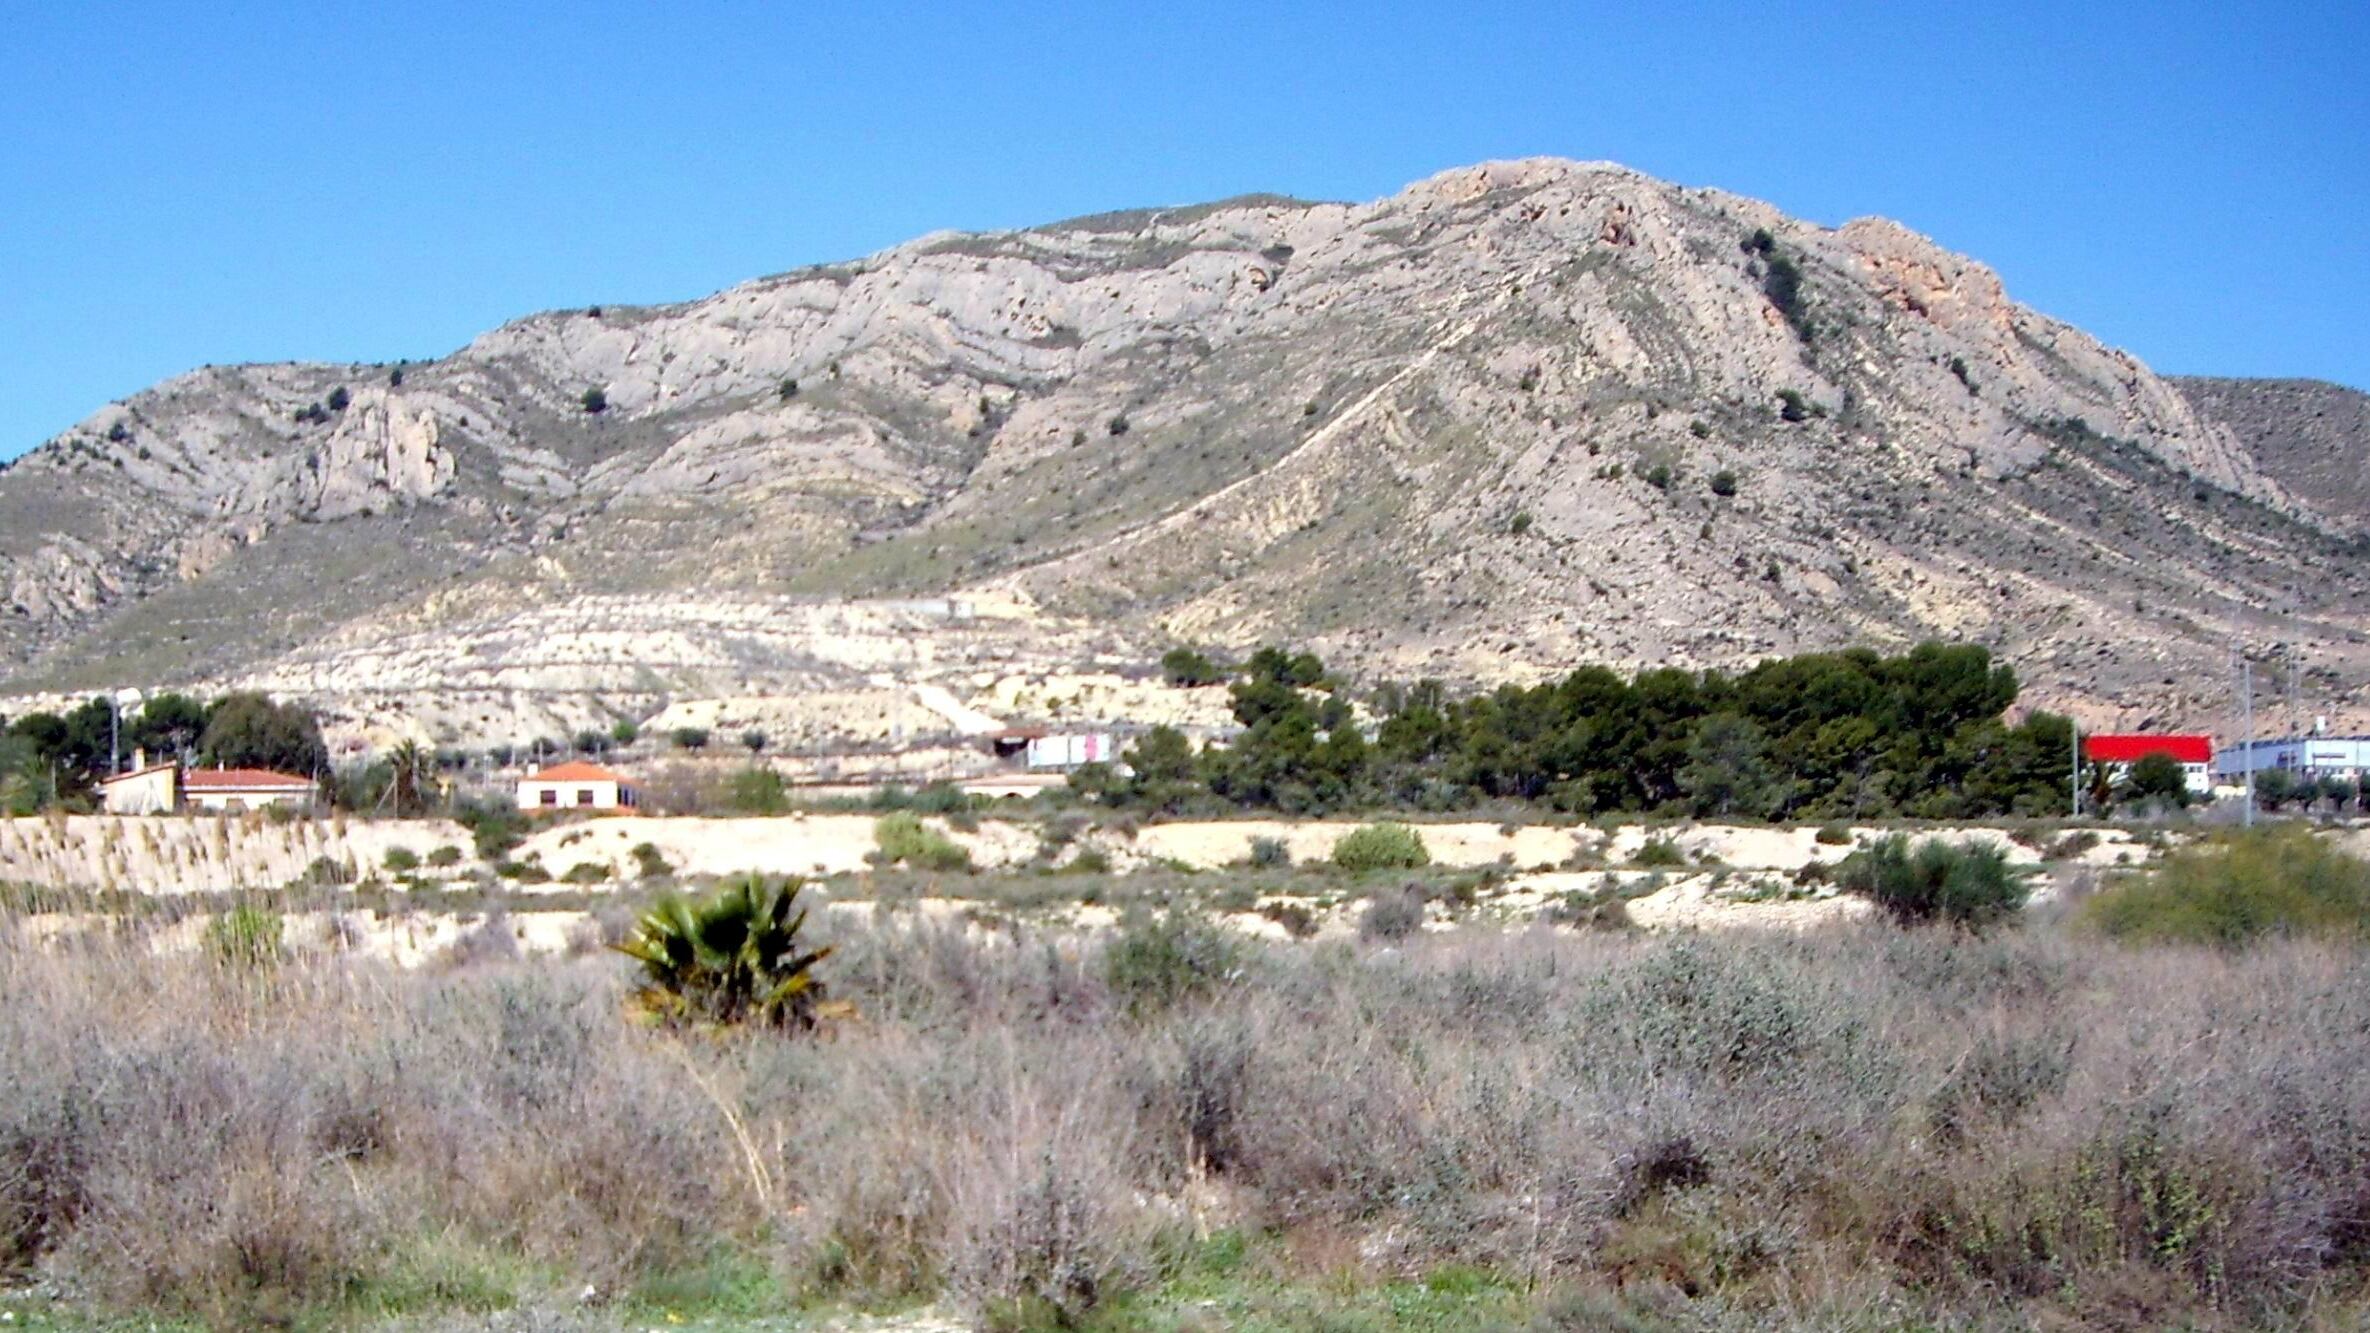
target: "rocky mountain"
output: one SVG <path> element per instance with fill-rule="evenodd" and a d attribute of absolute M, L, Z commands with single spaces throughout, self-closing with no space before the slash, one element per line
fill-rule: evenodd
<path fill-rule="evenodd" d="M 2330 383 L 2310 380 L 2177 377 L 2169 381 L 2207 419 L 2227 429 L 2267 476 L 2312 512 L 2325 527 L 2356 533 L 2370 530 L 2370 393 Z"/>
<path fill-rule="evenodd" d="M 2159 378 L 2131 356 L 2008 299 L 1995 273 L 1880 218 L 1821 228 L 1747 199 L 1602 165 L 1535 159 L 1453 170 L 1366 205 L 1262 197 L 1083 218 L 1019 232 L 931 235 L 859 261 L 768 277 L 684 305 L 556 311 L 511 323 L 432 363 L 207 367 L 109 406 L 0 473 L 0 691 L 233 680 L 434 717 L 438 734 L 494 737 L 554 703 L 641 712 L 680 698 L 780 695 L 896 678 L 985 680 L 1030 665 L 1143 663 L 1169 643 L 1305 642 L 1365 675 L 1530 678 L 1579 663 L 1720 665 L 1805 648 L 1947 636 L 1990 643 L 2021 669 L 2031 697 L 2101 721 L 2212 724 L 2226 708 L 2230 643 L 2301 659 L 2323 712 L 2363 712 L 2365 597 L 2352 555 L 2365 497 L 2343 391 Z"/>

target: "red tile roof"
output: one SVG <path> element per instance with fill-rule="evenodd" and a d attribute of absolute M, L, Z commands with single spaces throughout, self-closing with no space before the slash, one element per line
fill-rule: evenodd
<path fill-rule="evenodd" d="M 2131 763 L 2152 754 L 2162 753 L 2183 764 L 2207 764 L 2212 761 L 2212 736 L 2203 734 L 2101 734 L 2084 737 L 2083 755 L 2092 762 Z"/>
<path fill-rule="evenodd" d="M 192 768 L 182 776 L 182 785 L 189 790 L 288 790 L 299 789 L 310 790 L 313 784 L 308 778 L 268 770 L 243 768 L 231 769 Z"/>
<path fill-rule="evenodd" d="M 568 761 L 529 774 L 521 781 L 530 782 L 613 782 L 628 786 L 634 785 L 631 779 L 598 765 L 582 761 Z"/>

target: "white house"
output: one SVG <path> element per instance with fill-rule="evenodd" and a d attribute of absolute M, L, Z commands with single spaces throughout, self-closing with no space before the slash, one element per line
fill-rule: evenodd
<path fill-rule="evenodd" d="M 143 765 L 128 772 L 101 779 L 99 785 L 103 808 L 108 814 L 131 815 L 170 813 L 179 809 L 179 769 L 175 763 Z"/>
<path fill-rule="evenodd" d="M 629 778 L 597 765 L 580 761 L 571 761 L 532 772 L 518 780 L 517 803 L 521 811 L 554 813 L 564 810 L 606 811 L 636 809 L 640 804 L 640 790 Z"/>
<path fill-rule="evenodd" d="M 263 769 L 193 768 L 185 770 L 172 763 L 149 765 L 142 763 L 132 771 L 99 780 L 103 808 L 110 814 L 154 814 L 193 810 L 212 813 L 233 813 L 272 806 L 306 806 L 315 798 L 314 782 L 306 778 Z"/>

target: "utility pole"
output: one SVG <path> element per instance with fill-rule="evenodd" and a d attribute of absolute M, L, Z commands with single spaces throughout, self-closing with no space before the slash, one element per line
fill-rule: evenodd
<path fill-rule="evenodd" d="M 2242 659 L 2242 708 L 2245 737 L 2245 759 L 2244 804 L 2242 822 L 2245 827 L 2252 827 L 2255 807 L 2255 769 L 2257 760 L 2253 722 L 2251 659 Z"/>
<path fill-rule="evenodd" d="M 2071 784 L 2071 812 L 2073 818 L 2080 819 L 2082 812 L 2082 772 L 2081 749 L 2078 723 L 2069 717 L 2072 753 Z"/>

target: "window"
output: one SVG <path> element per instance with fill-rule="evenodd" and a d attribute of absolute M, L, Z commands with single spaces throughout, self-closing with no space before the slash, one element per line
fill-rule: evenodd
<path fill-rule="evenodd" d="M 558 793 L 556 789 L 546 788 L 540 792 L 539 801 L 542 806 L 556 806 L 558 802 Z"/>
<path fill-rule="evenodd" d="M 578 806 L 591 806 L 594 801 L 594 792 L 590 787 L 576 789 L 575 802 Z"/>

